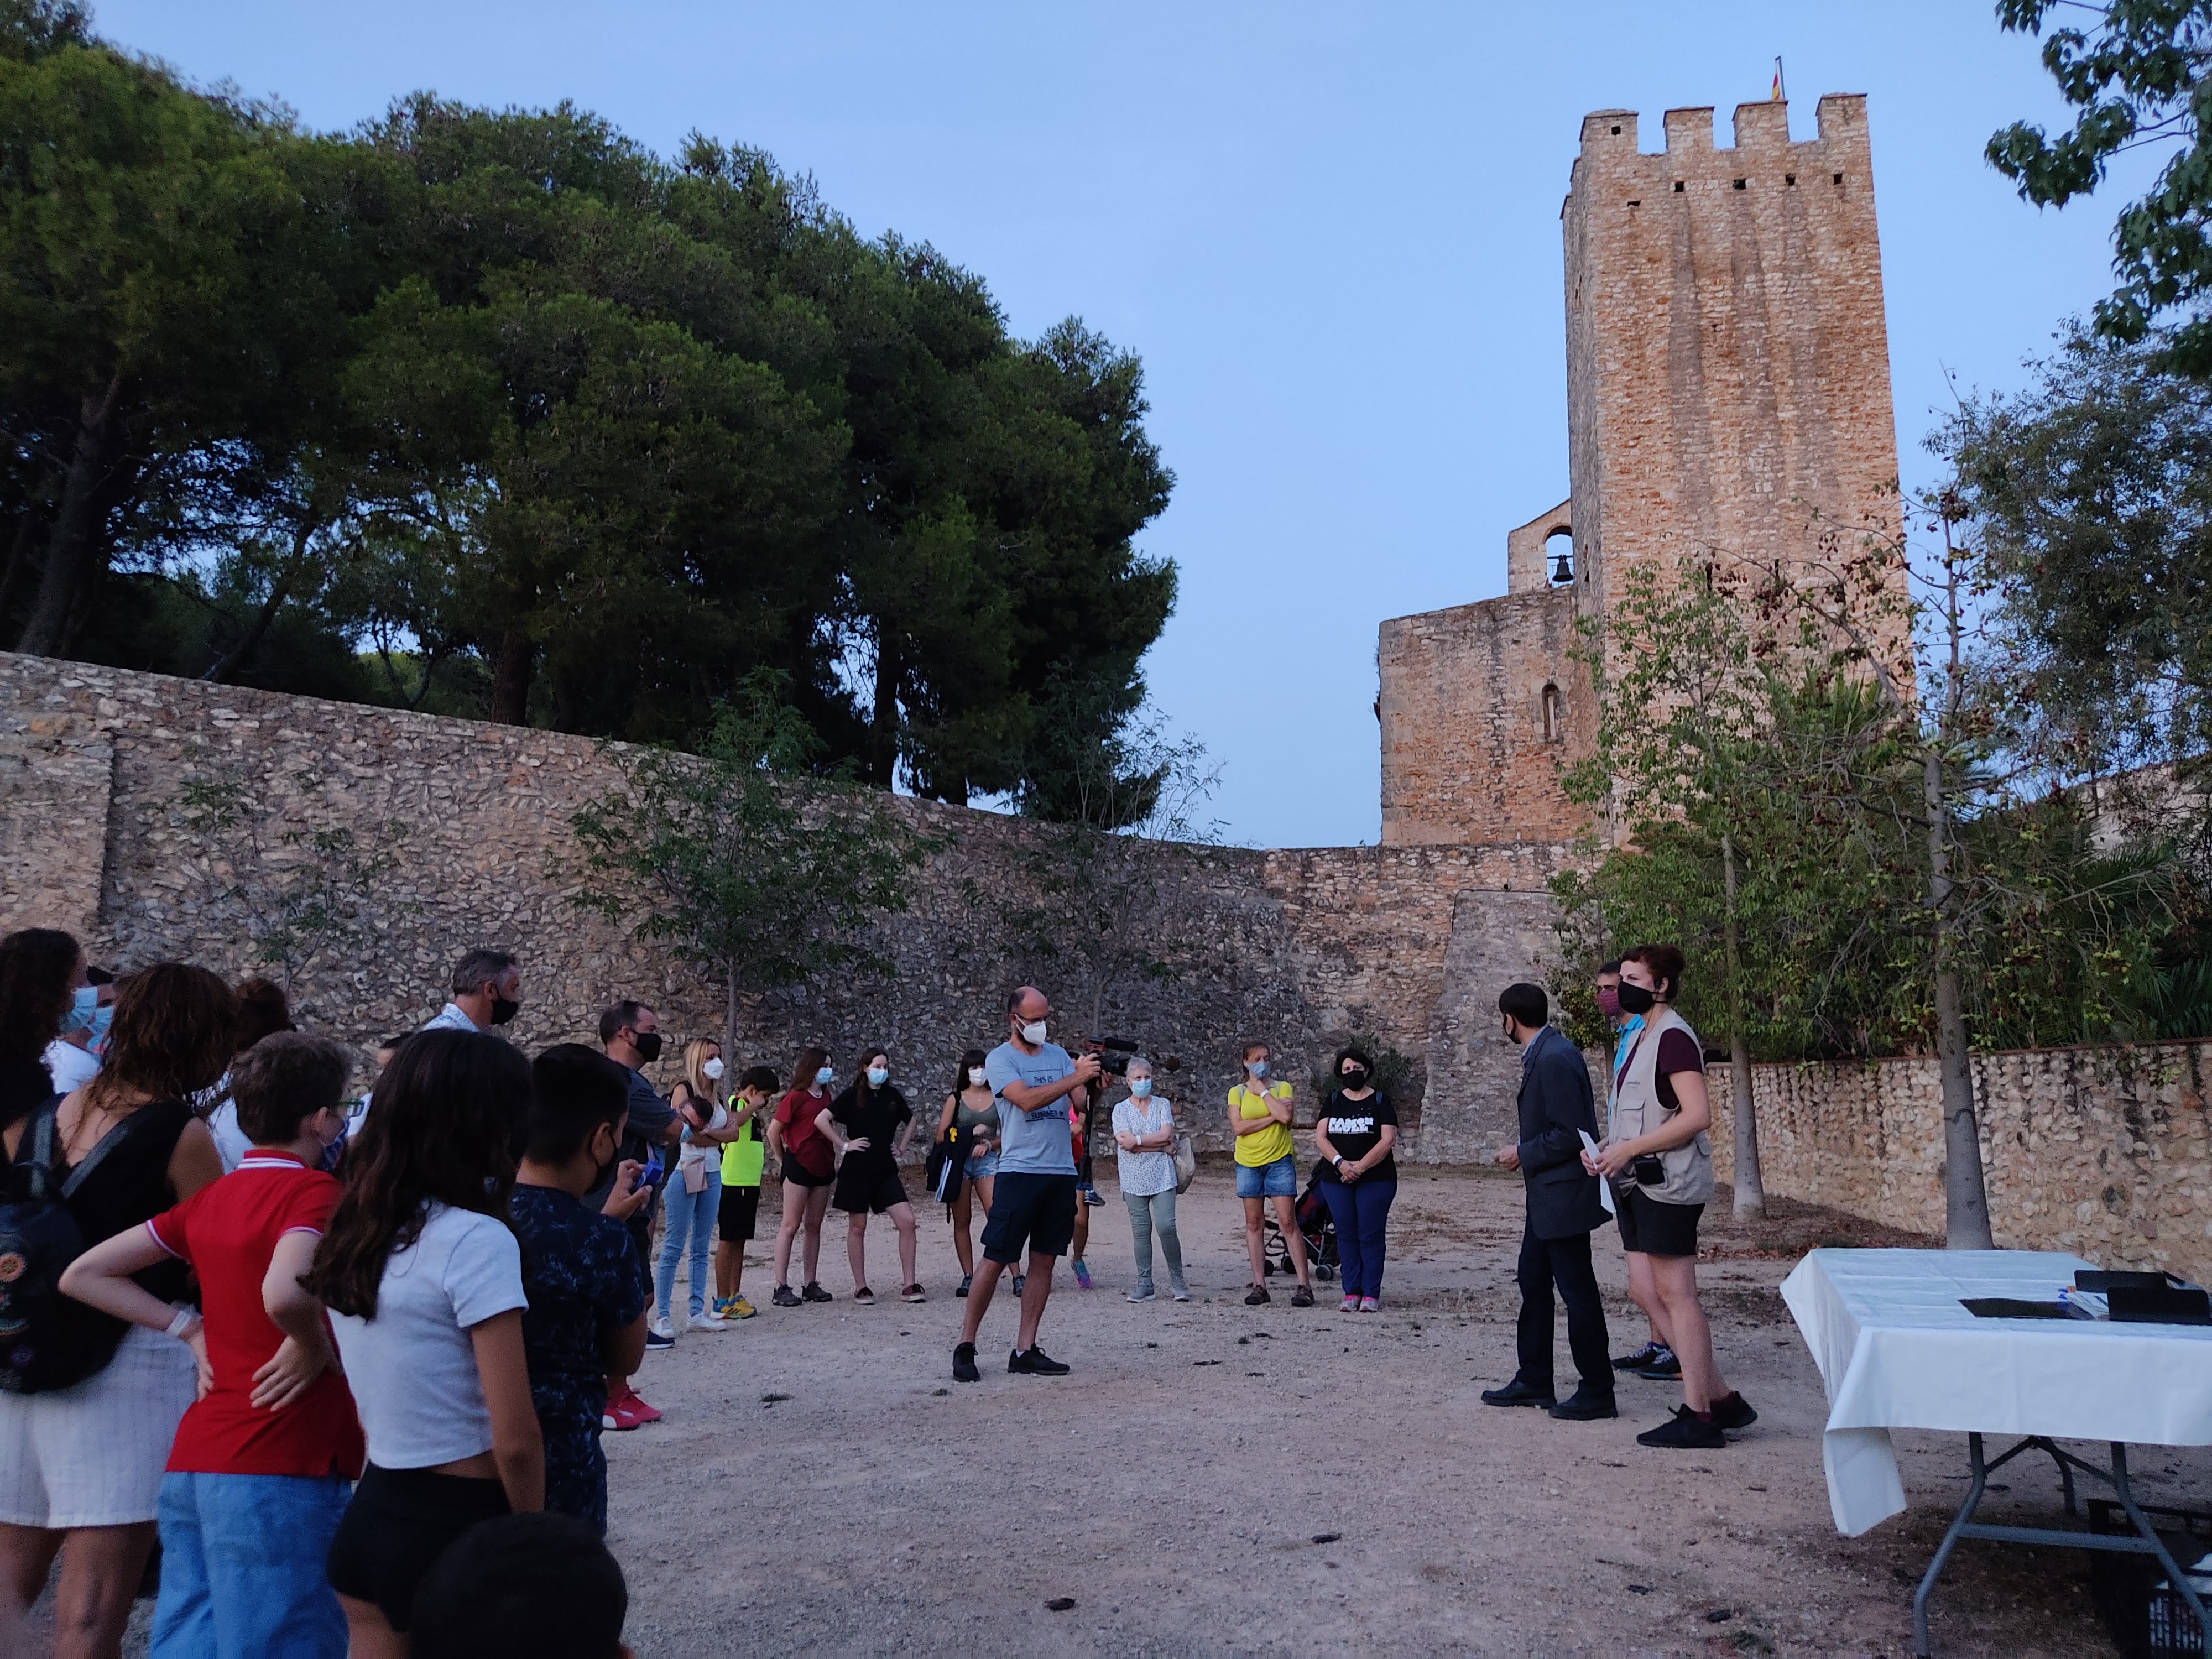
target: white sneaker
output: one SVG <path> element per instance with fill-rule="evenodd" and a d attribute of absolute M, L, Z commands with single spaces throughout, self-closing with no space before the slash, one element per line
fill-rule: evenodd
<path fill-rule="evenodd" d="M 689 1324 L 690 1328 L 708 1332 L 723 1331 L 729 1328 L 730 1322 L 718 1315 L 709 1306 L 699 1314 L 690 1316 Z"/>
<path fill-rule="evenodd" d="M 674 1339 L 670 1319 L 653 1316 L 648 1322 L 647 1346 L 649 1350 L 664 1349 L 674 1346 Z"/>

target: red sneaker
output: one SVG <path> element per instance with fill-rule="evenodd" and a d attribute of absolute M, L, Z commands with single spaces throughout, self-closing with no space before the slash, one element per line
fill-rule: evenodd
<path fill-rule="evenodd" d="M 626 1402 L 610 1395 L 603 1409 L 602 1431 L 629 1431 L 640 1427 L 640 1422 L 629 1410 Z"/>
<path fill-rule="evenodd" d="M 661 1420 L 663 1413 L 651 1406 L 633 1390 L 627 1389 L 623 1403 L 629 1415 L 640 1425 Z"/>

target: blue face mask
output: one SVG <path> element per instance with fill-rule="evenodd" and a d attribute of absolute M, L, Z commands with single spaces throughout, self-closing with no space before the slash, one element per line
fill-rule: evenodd
<path fill-rule="evenodd" d="M 94 1052 L 104 1051 L 113 1016 L 113 1004 L 108 1004 L 97 1007 L 88 1027 L 89 1046 Z"/>
<path fill-rule="evenodd" d="M 1269 1073 L 1269 1061 L 1262 1060 L 1249 1063 L 1249 1069 L 1254 1079 L 1265 1079 Z"/>
<path fill-rule="evenodd" d="M 1152 1089 L 1152 1080 L 1149 1078 L 1130 1079 L 1129 1087 L 1132 1097 L 1141 1099 L 1150 1096 Z"/>
<path fill-rule="evenodd" d="M 58 1027 L 58 1036 L 67 1036 L 90 1028 L 98 1012 L 98 988 L 91 985 L 78 987 L 73 993 L 70 1005 L 62 1016 Z"/>
<path fill-rule="evenodd" d="M 886 1067 L 870 1067 L 866 1074 L 871 1088 L 881 1089 L 886 1082 L 890 1074 Z"/>
<path fill-rule="evenodd" d="M 815 1079 L 816 1084 L 826 1085 L 834 1080 L 835 1073 L 833 1067 L 825 1066 L 818 1069 Z"/>

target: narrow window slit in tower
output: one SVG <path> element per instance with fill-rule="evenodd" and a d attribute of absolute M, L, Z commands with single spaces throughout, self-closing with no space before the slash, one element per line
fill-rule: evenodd
<path fill-rule="evenodd" d="M 1685 189 L 1684 182 L 1680 180 L 1674 181 L 1673 190 L 1674 193 L 1683 193 Z"/>
<path fill-rule="evenodd" d="M 1542 730 L 1544 740 L 1547 742 L 1556 741 L 1562 736 L 1561 701 L 1559 691 L 1555 684 L 1547 684 L 1543 689 L 1541 698 Z"/>
<path fill-rule="evenodd" d="M 1640 207 L 1640 199 L 1631 199 L 1627 201 L 1626 205 L 1631 208 L 1636 208 Z"/>
<path fill-rule="evenodd" d="M 1844 175 L 1840 173 L 1837 173 L 1832 175 L 1832 183 L 1840 185 L 1844 181 Z"/>
<path fill-rule="evenodd" d="M 1794 187 L 1796 183 L 1796 174 L 1785 174 L 1785 186 Z"/>
<path fill-rule="evenodd" d="M 1733 180 L 1733 188 L 1739 191 L 1746 190 L 1747 182 L 1745 179 L 1739 178 Z"/>

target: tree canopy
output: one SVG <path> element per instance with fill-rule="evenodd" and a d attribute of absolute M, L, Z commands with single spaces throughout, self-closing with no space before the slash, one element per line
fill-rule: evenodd
<path fill-rule="evenodd" d="M 1071 318 L 1031 342 L 1015 338 L 983 282 L 922 242 L 862 236 L 766 154 L 695 134 L 674 159 L 658 157 L 579 108 L 481 110 L 418 93 L 349 134 L 309 133 L 286 112 L 199 88 L 92 35 L 81 8 L 52 0 L 0 0 L 0 647 L 652 743 L 703 743 L 720 708 L 766 672 L 818 738 L 816 764 L 954 802 L 995 793 L 1053 814 L 1144 702 L 1140 661 L 1174 607 L 1176 570 L 1136 548 L 1174 483 L 1145 427 L 1139 361 Z M 1068 752 L 1068 707 L 1089 716 L 1082 757 Z"/>

